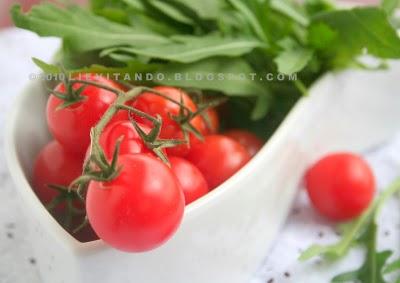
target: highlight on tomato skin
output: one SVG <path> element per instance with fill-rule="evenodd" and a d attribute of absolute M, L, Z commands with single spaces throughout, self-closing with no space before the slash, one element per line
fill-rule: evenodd
<path fill-rule="evenodd" d="M 129 154 L 144 153 L 153 154 L 153 152 L 146 147 L 145 143 L 136 130 L 134 126 L 131 121 L 127 120 L 121 120 L 113 123 L 110 123 L 102 133 L 100 137 L 100 144 L 103 149 L 106 156 L 110 161 L 117 145 L 118 140 L 121 139 L 119 151 L 119 155 Z M 143 124 L 137 123 L 141 130 L 142 129 L 145 134 L 148 134 L 152 129 L 148 126 Z"/>
<path fill-rule="evenodd" d="M 334 221 L 345 221 L 353 219 L 360 215 L 371 205 L 376 189 L 376 184 L 373 172 L 367 162 L 360 156 L 350 153 L 334 153 L 324 157 L 317 162 L 306 172 L 305 179 L 305 184 L 310 200 L 317 211 L 322 215 Z"/>
<path fill-rule="evenodd" d="M 110 246 L 125 252 L 144 252 L 157 248 L 171 238 L 178 228 L 182 219 L 185 205 L 183 192 L 176 178 L 168 166 L 154 157 L 144 154 L 121 155 L 118 162 L 123 169 L 114 180 L 107 182 L 91 181 L 87 192 L 86 205 L 87 214 L 89 221 L 97 235 Z"/>
<path fill-rule="evenodd" d="M 193 144 L 187 157 L 187 159 L 193 163 L 203 174 L 208 183 L 210 189 L 214 189 L 228 179 L 245 165 L 251 158 L 247 150 L 241 144 L 230 138 L 222 135 L 211 135 L 205 137 L 203 142 L 197 142 Z"/>

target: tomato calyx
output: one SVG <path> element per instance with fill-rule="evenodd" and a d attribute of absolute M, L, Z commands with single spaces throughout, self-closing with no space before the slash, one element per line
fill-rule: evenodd
<path fill-rule="evenodd" d="M 168 92 L 168 90 L 160 90 L 156 88 L 144 88 L 147 93 L 145 94 L 153 94 L 174 104 L 178 107 L 177 111 L 169 112 L 162 118 L 173 121 L 176 124 L 180 131 L 185 144 L 190 145 L 191 135 L 200 140 L 204 140 L 204 129 L 199 128 L 195 121 L 196 119 L 206 115 L 207 110 L 215 107 L 225 102 L 228 98 L 215 98 L 204 101 L 202 93 L 196 93 L 193 96 L 196 101 L 192 107 L 188 101 L 188 98 L 192 104 L 191 96 L 189 97 L 187 93 L 179 89 L 168 87 L 164 87 L 171 90 L 180 92 L 177 97 Z"/>
<path fill-rule="evenodd" d="M 203 134 L 190 123 L 195 117 L 200 116 L 203 118 L 206 123 L 207 128 L 211 127 L 209 118 L 206 112 L 207 110 L 218 106 L 227 101 L 227 98 L 215 98 L 206 102 L 201 102 L 197 103 L 197 110 L 194 112 L 189 109 L 185 109 L 183 106 L 183 102 L 181 97 L 179 115 L 173 116 L 175 115 L 170 115 L 170 118 L 179 124 L 184 135 L 185 140 L 188 144 L 190 142 L 189 135 L 191 133 L 197 138 L 202 141 L 204 140 Z M 201 96 L 203 94 L 198 94 Z"/>
<path fill-rule="evenodd" d="M 165 163 L 169 166 L 170 164 L 168 158 L 164 152 L 163 149 L 176 146 L 182 144 L 187 143 L 183 140 L 165 139 L 158 138 L 161 131 L 162 123 L 162 118 L 158 115 L 155 119 L 153 123 L 154 126 L 148 134 L 147 134 L 142 130 L 130 114 L 129 116 L 130 121 L 143 141 L 147 148 L 151 150 Z M 130 113 L 131 115 L 131 110 Z"/>
<path fill-rule="evenodd" d="M 133 107 L 125 105 L 120 105 L 120 109 L 128 110 L 129 114 L 128 116 L 130 121 L 141 138 L 146 146 L 148 148 L 154 152 L 163 162 L 169 165 L 169 161 L 163 149 L 177 146 L 186 143 L 186 140 L 168 139 L 163 139 L 159 138 L 161 132 L 162 124 L 162 120 L 161 116 L 154 117 L 136 109 Z M 147 135 L 133 118 L 132 114 L 138 115 L 151 121 L 153 125 L 153 127 Z"/>
<path fill-rule="evenodd" d="M 65 87 L 65 92 L 62 92 L 54 90 L 49 89 L 50 93 L 60 99 L 64 102 L 57 107 L 57 111 L 58 110 L 64 109 L 81 102 L 87 99 L 87 97 L 83 96 L 82 93 L 87 85 L 84 84 L 77 89 L 73 89 L 74 83 L 70 79 L 68 74 L 65 72 L 63 72 L 63 77 L 62 81 Z"/>
<path fill-rule="evenodd" d="M 84 200 L 79 197 L 75 192 L 71 191 L 68 187 L 57 185 L 51 184 L 46 185 L 51 189 L 56 190 L 58 194 L 51 202 L 46 205 L 46 209 L 50 212 L 53 212 L 59 205 L 65 203 L 65 216 L 63 220 L 63 226 L 68 229 L 70 229 L 72 224 L 73 217 L 81 217 L 86 218 L 86 214 L 85 210 L 77 207 L 76 202 L 77 200 L 84 208 Z M 81 229 L 74 229 L 73 232 L 74 233 L 78 232 Z"/>

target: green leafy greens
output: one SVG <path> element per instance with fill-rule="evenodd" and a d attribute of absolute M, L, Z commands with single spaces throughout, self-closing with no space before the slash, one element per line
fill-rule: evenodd
<path fill-rule="evenodd" d="M 17 4 L 11 11 L 16 26 L 30 30 L 42 36 L 54 36 L 63 39 L 63 45 L 57 57 L 57 63 L 62 63 L 70 72 L 89 71 L 107 73 L 133 74 L 150 72 L 154 74 L 162 72 L 169 76 L 162 83 L 181 87 L 196 88 L 202 91 L 222 95 L 233 96 L 246 105 L 248 116 L 263 123 L 281 110 L 275 108 L 280 106 L 282 101 L 289 101 L 293 104 L 309 86 L 326 72 L 352 66 L 362 67 L 357 58 L 364 53 L 383 59 L 400 58 L 400 39 L 391 23 L 394 9 L 399 1 L 385 0 L 380 7 L 368 7 L 348 9 L 338 9 L 327 0 L 307 0 L 301 4 L 293 0 L 205 0 L 201 1 L 181 0 L 90 0 L 90 10 L 77 6 L 62 7 L 50 4 L 40 4 L 25 14 Z M 211 73 L 216 76 L 220 73 L 234 75 L 229 77 L 241 79 L 199 80 L 175 79 L 173 72 L 189 73 L 189 75 Z M 152 81 L 138 81 L 145 84 L 160 83 L 159 78 Z M 282 81 L 276 81 L 279 73 L 288 76 Z M 273 80 L 266 79 L 267 74 L 273 74 Z M 248 124 L 258 123 L 249 119 Z M 290 79 L 295 74 L 296 81 Z M 248 75 L 255 73 L 256 77 Z"/>

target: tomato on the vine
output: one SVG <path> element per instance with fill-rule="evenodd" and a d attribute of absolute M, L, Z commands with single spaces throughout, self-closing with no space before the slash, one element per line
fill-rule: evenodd
<path fill-rule="evenodd" d="M 126 121 L 118 121 L 108 125 L 102 133 L 100 137 L 100 144 L 105 153 L 106 157 L 111 160 L 117 144 L 118 139 L 122 138 L 120 145 L 119 154 L 121 155 L 125 154 L 146 153 L 152 153 L 152 151 L 147 148 L 143 140 L 140 136 L 131 122 L 127 120 Z M 138 126 L 142 129 L 144 133 L 148 134 L 152 129 L 146 125 L 138 123 Z"/>
<path fill-rule="evenodd" d="M 357 155 L 349 153 L 337 153 L 326 156 L 320 160 L 308 170 L 305 176 L 305 183 L 309 197 L 315 208 L 323 215 L 333 220 L 340 221 L 349 220 L 358 216 L 371 204 L 375 191 L 375 179 L 372 170 L 364 159 Z"/>
<path fill-rule="evenodd" d="M 58 140 L 68 151 L 77 153 L 84 154 L 90 143 L 90 130 L 99 120 L 112 103 L 116 100 L 117 96 L 114 92 L 97 87 L 98 86 L 87 85 L 80 94 L 84 99 L 65 108 L 59 108 L 65 101 L 53 95 L 49 97 L 47 105 L 47 120 L 50 131 L 56 140 Z M 80 79 L 97 83 L 121 90 L 123 88 L 113 81 L 95 74 L 85 74 Z M 114 121 L 128 118 L 126 111 L 120 111 L 113 119 Z M 66 90 L 64 83 L 60 83 L 54 91 L 65 94 Z M 77 90 L 82 87 L 82 83 L 73 83 L 73 89 Z"/>
<path fill-rule="evenodd" d="M 51 141 L 39 153 L 36 158 L 33 171 L 33 187 L 36 194 L 43 204 L 47 205 L 58 195 L 57 191 L 47 186 L 49 185 L 55 185 L 68 187 L 70 183 L 81 175 L 83 163 L 83 156 L 71 154 L 65 150 L 61 144 L 56 141 Z M 56 208 L 59 210 L 62 209 L 63 205 Z"/>
<path fill-rule="evenodd" d="M 118 162 L 122 169 L 118 176 L 114 180 L 107 182 L 90 181 L 86 201 L 86 208 L 89 221 L 97 235 L 112 247 L 129 252 L 141 252 L 150 250 L 159 246 L 169 239 L 176 231 L 182 219 L 184 208 L 184 196 L 177 179 L 169 168 L 161 161 L 154 157 L 144 154 L 120 155 Z"/>
<path fill-rule="evenodd" d="M 169 160 L 171 165 L 171 169 L 177 178 L 180 184 L 184 194 L 185 198 L 185 204 L 187 205 L 191 203 L 209 192 L 208 185 L 202 173 L 193 164 L 186 160 L 182 158 L 178 157 L 170 157 Z"/>
<path fill-rule="evenodd" d="M 261 149 L 263 145 L 263 141 L 258 137 L 254 134 L 249 131 L 240 129 L 231 129 L 223 134 L 235 140 L 244 146 L 248 151 L 251 157 L 252 157 Z"/>
<path fill-rule="evenodd" d="M 232 176 L 250 160 L 250 156 L 247 150 L 240 144 L 231 138 L 221 135 L 209 135 L 211 136 L 206 136 L 203 142 L 195 142 L 192 146 L 188 155 L 187 159 L 193 163 L 203 174 L 209 185 L 210 189 L 213 189 Z"/>
<path fill-rule="evenodd" d="M 160 138 L 167 139 L 172 139 L 183 140 L 184 136 L 183 132 L 179 124 L 171 118 L 174 116 L 179 116 L 181 107 L 179 104 L 180 102 L 192 112 L 198 111 L 195 104 L 188 94 L 182 90 L 177 88 L 166 86 L 158 86 L 153 88 L 156 91 L 161 93 L 170 99 L 166 98 L 154 93 L 149 92 L 145 92 L 140 95 L 133 101 L 132 106 L 137 109 L 155 117 L 159 114 L 162 119 L 162 126 L 160 136 Z M 167 149 L 167 153 L 176 156 L 184 156 L 188 153 L 190 146 L 186 145 L 181 145 Z M 203 134 L 202 130 L 204 129 L 204 122 L 201 116 L 196 116 L 189 122 L 193 127 Z M 150 121 L 144 118 L 134 115 L 135 120 L 143 124 L 152 125 Z M 191 142 L 196 139 L 191 133 L 190 138 Z"/>

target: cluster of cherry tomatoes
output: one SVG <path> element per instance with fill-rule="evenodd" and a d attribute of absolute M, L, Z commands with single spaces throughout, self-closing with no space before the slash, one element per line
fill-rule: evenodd
<path fill-rule="evenodd" d="M 140 252 L 154 249 L 169 239 L 176 231 L 181 221 L 185 206 L 208 193 L 230 177 L 249 161 L 252 156 L 261 148 L 263 142 L 253 134 L 244 130 L 232 130 L 219 134 L 219 115 L 214 108 L 209 108 L 189 121 L 191 127 L 203 137 L 202 139 L 192 133 L 186 134 L 183 128 L 175 118 L 182 114 L 182 107 L 195 113 L 199 107 L 189 95 L 181 89 L 164 86 L 153 87 L 155 92 L 147 91 L 128 102 L 129 106 L 152 116 L 163 119 L 158 138 L 164 140 L 186 140 L 190 142 L 163 149 L 170 163 L 163 162 L 144 141 L 137 129 L 138 126 L 144 133 L 150 133 L 154 125 L 148 119 L 122 110 L 117 112 L 101 133 L 99 142 L 107 160 L 111 162 L 118 144 L 119 151 L 117 161 L 119 170 L 112 180 L 104 181 L 95 179 L 90 181 L 83 201 L 71 191 L 69 185 L 80 176 L 91 145 L 91 130 L 102 118 L 104 114 L 113 104 L 119 95 L 111 90 L 127 91 L 124 87 L 113 81 L 97 75 L 90 74 L 83 77 L 87 82 L 94 82 L 104 87 L 76 82 L 69 86 L 65 82 L 58 85 L 48 100 L 46 115 L 49 129 L 54 139 L 41 150 L 34 165 L 33 184 L 36 193 L 42 202 L 52 208 L 53 213 L 57 217 L 67 210 L 87 215 L 90 225 L 87 230 L 92 228 L 97 235 L 108 244 L 123 251 Z M 62 96 L 71 90 L 79 92 L 79 100 L 74 102 L 68 101 L 68 95 Z M 93 240 L 93 233 L 84 233 L 80 240 Z M 74 219 L 69 216 L 68 223 L 76 224 Z"/>

